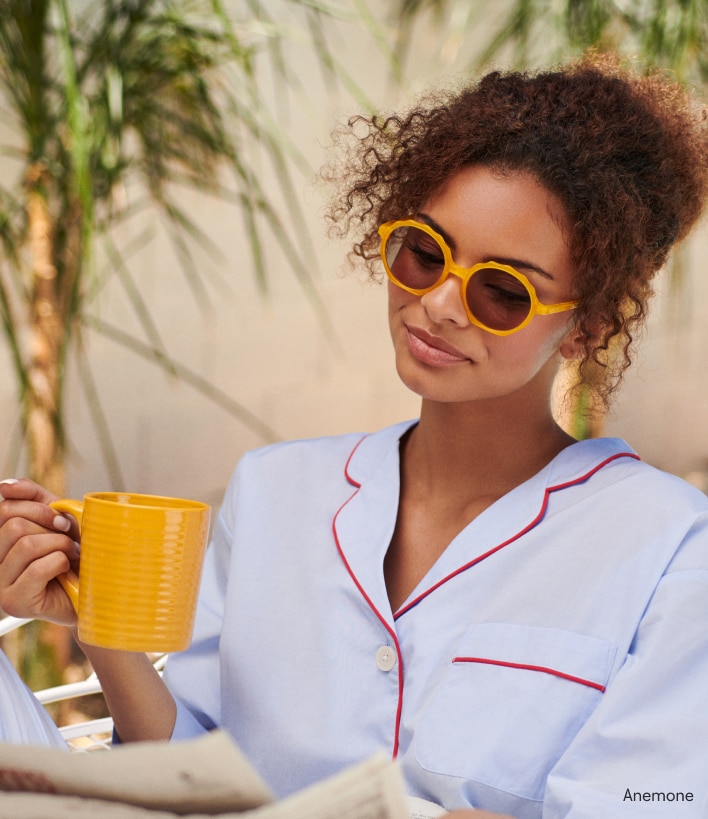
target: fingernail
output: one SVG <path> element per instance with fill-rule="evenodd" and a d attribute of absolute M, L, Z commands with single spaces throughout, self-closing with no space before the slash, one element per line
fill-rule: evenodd
<path fill-rule="evenodd" d="M 8 485 L 12 485 L 18 483 L 18 479 L 11 478 L 9 479 L 5 479 L 2 481 L 0 481 L 0 487 L 4 484 Z M 0 501 L 4 500 L 5 499 L 0 492 Z"/>
<path fill-rule="evenodd" d="M 66 518 L 58 514 L 53 520 L 53 524 L 54 528 L 64 532 L 68 532 L 71 527 L 71 522 Z"/>
<path fill-rule="evenodd" d="M 75 556 L 76 558 L 80 557 L 81 553 L 81 547 L 79 542 L 75 541 L 74 542 L 73 541 L 74 545 Z"/>

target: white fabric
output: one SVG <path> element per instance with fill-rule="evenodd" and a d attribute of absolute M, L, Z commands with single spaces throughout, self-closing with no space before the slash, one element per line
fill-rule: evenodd
<path fill-rule="evenodd" d="M 67 747 L 56 726 L 44 708 L 21 679 L 4 653 L 0 650 L 0 742 L 53 746 L 66 749 Z"/>
<path fill-rule="evenodd" d="M 382 563 L 395 526 L 399 486 L 399 440 L 408 423 L 367 436 L 351 435 L 278 445 L 249 453 L 238 467 L 228 489 L 207 557 L 192 649 L 169 660 L 165 678 L 179 701 L 175 740 L 221 725 L 230 731 L 277 794 L 285 795 L 383 748 L 399 758 L 410 793 L 450 808 L 473 805 L 527 819 L 585 819 L 679 815 L 684 819 L 705 817 L 708 791 L 708 498 L 682 481 L 638 461 L 625 442 L 614 439 L 584 441 L 567 448 L 541 472 L 484 511 L 449 546 L 395 617 L 389 608 Z M 625 799 L 629 793 L 688 793 L 693 799 L 674 806 Z"/>

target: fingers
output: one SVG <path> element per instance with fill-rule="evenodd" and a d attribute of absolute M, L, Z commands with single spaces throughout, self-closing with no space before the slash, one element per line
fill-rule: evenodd
<path fill-rule="evenodd" d="M 25 479 L 17 480 L 11 479 L 0 482 L 0 532 L 7 522 L 14 518 L 22 518 L 48 530 L 66 533 L 71 535 L 72 539 L 77 540 L 79 536 L 78 527 L 73 518 L 56 512 L 47 505 L 58 497 L 32 481 Z M 4 557 L 3 545 L 4 539 L 0 533 L 0 560 Z"/>
<path fill-rule="evenodd" d="M 72 625 L 77 621 L 70 601 L 55 578 L 70 568 L 70 559 L 65 550 L 68 538 L 58 535 L 29 536 L 21 539 L 0 566 L 0 607 L 7 613 L 17 617 L 39 618 L 66 625 Z"/>
<path fill-rule="evenodd" d="M 41 503 L 48 504 L 52 501 L 57 500 L 58 496 L 50 492 L 43 487 L 28 479 L 17 479 L 11 478 L 0 481 L 0 495 L 5 499 L 20 499 L 34 501 Z"/>
<path fill-rule="evenodd" d="M 3 500 L 0 504 L 0 561 L 3 557 L 3 542 L 8 539 L 2 535 L 5 527 L 13 520 L 21 520 L 33 525 L 34 528 L 71 534 L 73 538 L 78 538 L 78 528 L 73 520 L 66 516 L 57 512 L 50 507 L 43 504 L 27 501 Z M 15 531 L 5 530 L 10 537 Z M 23 529 L 18 534 L 26 534 Z"/>
<path fill-rule="evenodd" d="M 71 604 L 55 578 L 69 569 L 71 562 L 78 558 L 78 546 L 74 538 L 79 536 L 76 524 L 46 505 L 57 497 L 31 481 L 25 480 L 0 482 L 0 561 L 0 606 L 6 613 L 21 617 L 37 617 L 69 625 L 76 621 Z"/>
<path fill-rule="evenodd" d="M 63 556 L 58 571 L 68 571 L 70 561 L 78 560 L 79 554 L 79 545 L 66 535 L 45 529 L 21 517 L 13 517 L 0 528 L 0 585 L 14 583 L 30 564 L 54 552 L 61 552 Z"/>

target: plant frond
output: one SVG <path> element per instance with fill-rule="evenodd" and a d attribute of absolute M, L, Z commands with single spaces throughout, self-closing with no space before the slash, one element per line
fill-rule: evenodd
<path fill-rule="evenodd" d="M 136 287 L 120 253 L 110 238 L 106 236 L 105 243 L 105 249 L 111 264 L 127 296 L 135 314 L 149 341 L 156 357 L 160 360 L 166 370 L 170 371 L 169 360 L 166 350 L 148 307 L 138 288 Z"/>
<path fill-rule="evenodd" d="M 308 20 L 309 28 L 315 50 L 318 56 L 320 65 L 337 78 L 339 84 L 346 89 L 361 108 L 371 113 L 375 112 L 376 107 L 364 90 L 342 63 L 328 47 L 322 27 L 316 24 L 317 18 L 311 16 Z"/>
<path fill-rule="evenodd" d="M 5 337 L 9 347 L 10 356 L 19 389 L 21 399 L 23 400 L 29 385 L 29 376 L 23 354 L 20 337 L 21 328 L 17 320 L 12 306 L 12 302 L 6 289 L 5 284 L 0 275 L 0 319 Z"/>
<path fill-rule="evenodd" d="M 203 312 L 210 307 L 208 294 L 200 273 L 195 264 L 190 246 L 185 239 L 184 232 L 191 236 L 203 249 L 211 246 L 211 241 L 208 237 L 187 215 L 185 211 L 173 205 L 164 212 L 169 221 L 168 231 L 173 245 L 177 253 L 177 257 L 188 284 L 197 303 Z"/>
<path fill-rule="evenodd" d="M 126 486 L 123 476 L 116 447 L 114 443 L 110 424 L 107 418 L 100 399 L 100 395 L 86 353 L 79 343 L 77 353 L 77 367 L 80 383 L 83 389 L 84 397 L 96 432 L 102 459 L 108 473 L 112 491 L 118 491 L 125 490 Z"/>
<path fill-rule="evenodd" d="M 174 372 L 178 378 L 195 389 L 212 402 L 243 423 L 266 442 L 272 443 L 283 439 L 268 425 L 242 405 L 199 374 L 171 358 L 166 362 L 158 351 L 120 329 L 96 317 L 87 314 L 83 318 L 84 326 L 117 343 L 144 358 L 157 364 L 162 367 L 165 363 L 169 364 L 170 372 Z"/>
<path fill-rule="evenodd" d="M 94 426 L 103 439 L 106 425 L 80 340 L 86 310 L 113 276 L 117 276 L 135 315 L 141 341 L 122 336 L 121 343 L 187 380 L 257 429 L 258 420 L 170 359 L 129 258 L 153 234 L 139 229 L 133 244 L 122 238 L 136 231 L 130 221 L 147 214 L 165 230 L 196 302 L 208 309 L 210 292 L 197 252 L 219 262 L 217 247 L 181 195 L 186 188 L 237 205 L 245 226 L 252 262 L 246 270 L 265 294 L 273 283 L 269 252 L 284 256 L 323 330 L 336 340 L 330 317 L 317 289 L 311 240 L 298 195 L 298 173 L 308 179 L 313 172 L 279 116 L 297 99 L 297 115 L 309 105 L 314 117 L 321 106 L 293 60 L 290 47 L 306 47 L 321 62 L 323 83 L 330 94 L 344 88 L 363 108 L 374 109 L 355 77 L 342 65 L 329 22 L 364 20 L 383 54 L 388 47 L 382 28 L 376 28 L 363 0 L 347 6 L 335 0 L 282 0 L 283 19 L 272 2 L 249 0 L 227 7 L 222 0 L 5 0 L 0 17 L 0 83 L 4 120 L 13 131 L 0 149 L 14 179 L 0 187 L 0 244 L 4 257 L 0 273 L 0 327 L 7 338 L 21 394 L 29 387 L 23 362 L 32 356 L 24 321 L 19 321 L 36 291 L 35 266 L 28 244 L 28 198 L 41 208 L 38 237 L 48 297 L 61 328 L 51 348 L 59 347 L 53 383 L 58 383 L 56 436 L 63 438 L 64 376 L 69 355 L 75 355 Z M 105 442 L 104 458 L 113 472 L 117 461 L 111 443 Z M 272 80 L 276 96 L 263 94 L 265 77 Z M 278 437 L 260 426 L 266 440 Z"/>
<path fill-rule="evenodd" d="M 50 58 L 46 49 L 46 33 L 49 27 L 50 0 L 34 0 L 30 3 L 20 0 L 6 0 L 0 19 L 0 81 L 6 100 L 22 129 L 27 141 L 28 155 L 39 158 L 44 152 L 44 147 L 53 131 L 52 105 L 47 102 L 52 90 L 48 64 Z"/>
<path fill-rule="evenodd" d="M 316 289 L 309 270 L 300 258 L 290 239 L 289 235 L 277 214 L 272 210 L 268 201 L 261 198 L 257 203 L 258 210 L 264 215 L 277 242 L 288 259 L 299 282 L 309 299 L 324 331 L 332 344 L 332 348 L 338 352 L 342 352 L 342 346 L 325 305 Z"/>

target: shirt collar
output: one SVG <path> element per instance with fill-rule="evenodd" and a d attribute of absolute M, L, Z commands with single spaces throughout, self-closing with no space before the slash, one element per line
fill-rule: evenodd
<path fill-rule="evenodd" d="M 529 480 L 535 482 L 540 478 L 543 487 L 559 487 L 582 480 L 607 463 L 619 457 L 627 456 L 637 459 L 637 453 L 621 438 L 595 438 L 576 442 L 563 450 L 545 467 Z M 402 436 L 417 423 L 417 418 L 402 422 L 365 436 L 352 451 L 346 466 L 346 476 L 354 486 L 360 486 L 385 462 L 389 461 L 392 455 L 397 455 Z"/>
<path fill-rule="evenodd" d="M 417 422 L 413 420 L 394 425 L 362 438 L 349 456 L 345 471 L 354 492 L 338 512 L 333 523 L 334 533 L 343 558 L 360 588 L 364 589 L 369 602 L 383 620 L 391 617 L 381 566 L 396 524 L 400 476 L 399 446 L 402 435 Z M 418 593 L 424 596 L 453 574 L 515 541 L 542 521 L 551 492 L 584 482 L 605 465 L 625 456 L 638 457 L 622 440 L 603 438 L 577 442 L 564 450 L 537 474 L 505 495 L 481 513 L 452 541 L 410 598 L 414 602 Z M 408 609 L 408 603 L 398 613 Z"/>

